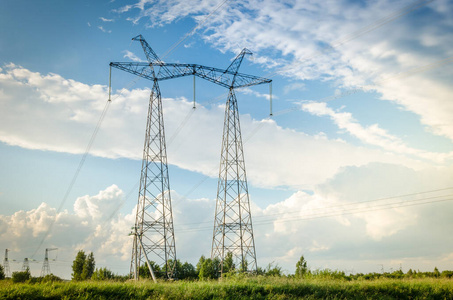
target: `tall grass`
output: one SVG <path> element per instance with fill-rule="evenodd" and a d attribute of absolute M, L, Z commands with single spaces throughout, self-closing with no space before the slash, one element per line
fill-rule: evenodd
<path fill-rule="evenodd" d="M 141 281 L 137 282 L 129 281 L 124 283 L 107 281 L 101 282 L 61 282 L 34 284 L 15 284 L 10 281 L 0 281 L 0 299 L 453 299 L 453 279 L 400 279 L 356 280 L 350 281 L 334 279 L 300 279 L 277 277 L 258 277 L 229 278 L 218 281 L 190 281 L 160 282 L 155 284 L 150 281 Z"/>

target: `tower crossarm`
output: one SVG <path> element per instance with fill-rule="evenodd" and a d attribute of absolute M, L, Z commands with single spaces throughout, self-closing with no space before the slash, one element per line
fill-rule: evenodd
<path fill-rule="evenodd" d="M 134 62 L 111 62 L 110 66 L 152 81 L 156 80 L 160 81 L 182 77 L 193 75 L 214 83 L 227 88 L 240 88 L 269 83 L 273 80 L 264 78 L 241 73 L 237 73 L 237 70 L 226 70 L 195 64 L 166 63 L 160 62 L 152 63 Z M 153 73 L 153 68 L 160 68 L 158 72 Z"/>

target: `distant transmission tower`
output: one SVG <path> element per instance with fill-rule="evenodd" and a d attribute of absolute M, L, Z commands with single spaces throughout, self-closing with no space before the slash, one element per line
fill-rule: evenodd
<path fill-rule="evenodd" d="M 42 269 L 41 272 L 41 277 L 45 277 L 47 275 L 51 274 L 49 261 L 48 256 L 48 252 L 59 249 L 57 248 L 46 248 L 45 251 L 45 256 Z"/>
<path fill-rule="evenodd" d="M 144 264 L 148 256 L 152 255 L 153 260 L 159 265 L 168 278 L 172 278 L 176 276 L 174 272 L 174 264 L 176 260 L 176 254 L 169 181 L 161 95 L 158 83 L 159 81 L 188 76 L 196 76 L 230 89 L 230 98 L 235 98 L 233 89 L 271 82 L 270 80 L 250 75 L 240 74 L 238 70 L 244 55 L 250 53 L 245 50 L 236 58 L 227 70 L 220 69 L 193 64 L 166 63 L 162 62 L 143 37 L 139 35 L 132 39 L 140 42 L 147 58 L 148 63 L 136 62 L 111 62 L 110 66 L 152 81 L 153 85 L 149 105 L 141 174 L 136 220 L 133 230 L 134 239 L 132 251 L 131 268 L 131 274 L 136 280 L 139 276 L 139 267 Z M 247 222 L 247 227 L 251 227 L 251 217 L 247 217 L 239 222 Z M 239 202 L 242 208 L 248 200 L 247 195 L 247 201 L 243 200 Z M 223 264 L 224 255 L 220 255 L 221 260 Z M 255 258 L 251 265 L 257 264 Z"/>
<path fill-rule="evenodd" d="M 4 259 L 3 264 L 5 275 L 5 277 L 9 277 L 11 276 L 10 272 L 10 268 L 9 264 L 8 255 L 9 249 L 5 249 L 5 255 Z"/>
<path fill-rule="evenodd" d="M 28 270 L 30 269 L 29 266 L 29 262 L 28 258 L 25 258 L 23 263 L 22 270 L 22 271 L 26 271 L 28 268 Z"/>

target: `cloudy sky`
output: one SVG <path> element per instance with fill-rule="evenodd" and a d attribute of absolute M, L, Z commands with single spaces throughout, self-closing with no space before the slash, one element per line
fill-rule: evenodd
<path fill-rule="evenodd" d="M 303 254 L 311 269 L 328 268 L 351 272 L 377 272 L 400 269 L 453 269 L 453 240 L 451 233 L 453 206 L 453 48 L 453 2 L 448 0 L 373 1 L 225 0 L 45 1 L 0 1 L 0 250 L 9 249 L 11 271 L 20 271 L 24 257 L 32 259 L 31 270 L 34 277 L 40 274 L 45 248 L 59 248 L 50 254 L 51 270 L 61 277 L 70 278 L 72 261 L 78 249 L 93 251 L 98 267 L 107 267 L 119 274 L 128 274 L 132 243 L 128 235 L 134 223 L 150 82 L 117 70 L 112 73 L 112 99 L 95 139 L 91 140 L 108 98 L 109 61 L 142 61 L 146 59 L 139 43 L 130 40 L 141 33 L 159 56 L 166 62 L 193 63 L 225 69 L 243 47 L 254 52 L 242 64 L 240 72 L 273 79 L 273 116 L 269 117 L 269 87 L 265 85 L 237 91 L 252 211 L 258 265 L 278 264 L 286 273 L 293 273 L 298 259 Z M 199 79 L 196 83 L 196 110 L 192 110 L 193 92 L 192 77 L 161 82 L 178 259 L 195 264 L 201 255 L 210 255 L 226 90 Z"/>

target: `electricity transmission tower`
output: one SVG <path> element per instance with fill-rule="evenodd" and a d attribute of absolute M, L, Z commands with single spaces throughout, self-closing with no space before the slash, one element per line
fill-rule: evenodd
<path fill-rule="evenodd" d="M 4 259 L 3 264 L 5 275 L 5 277 L 10 277 L 10 268 L 9 264 L 8 255 L 9 249 L 5 249 L 5 255 Z"/>
<path fill-rule="evenodd" d="M 176 260 L 175 239 L 174 234 L 167 161 L 161 94 L 158 83 L 160 81 L 189 76 L 196 76 L 229 89 L 230 93 L 227 102 L 236 103 L 234 89 L 272 82 L 271 80 L 250 75 L 238 73 L 238 69 L 245 54 L 249 54 L 248 50 L 243 50 L 240 54 L 226 70 L 194 64 L 168 63 L 162 62 L 143 37 L 139 35 L 132 39 L 140 42 L 148 61 L 147 63 L 139 62 L 111 62 L 110 66 L 130 73 L 152 81 L 153 85 L 149 104 L 139 192 L 136 220 L 133 233 L 134 237 L 131 265 L 131 273 L 136 280 L 139 275 L 139 268 L 150 254 L 169 279 L 175 277 L 174 270 L 174 264 Z M 251 228 L 251 219 L 247 192 L 247 197 L 234 197 L 239 198 L 240 212 L 247 206 L 246 213 L 250 216 L 234 221 L 240 223 L 246 222 L 245 226 L 240 226 L 241 232 L 249 232 Z M 244 165 L 237 181 L 246 186 Z M 233 104 L 232 111 L 236 111 L 237 116 L 230 124 L 238 124 L 237 104 Z M 247 258 L 250 251 L 245 248 L 240 248 L 246 252 L 238 254 L 243 258 Z M 253 247 L 253 262 L 255 264 L 254 245 L 247 248 Z M 222 251 L 220 257 L 223 265 L 224 251 Z M 232 143 L 237 143 L 238 137 L 236 136 Z M 227 176 L 227 180 L 231 180 L 232 176 Z M 226 227 L 232 225 L 223 222 Z M 246 239 L 246 243 L 250 244 L 250 239 Z M 245 233 L 238 235 L 245 238 Z M 236 133 L 241 130 L 237 127 Z M 232 246 L 226 245 L 229 250 Z M 233 129 L 237 125 L 231 125 Z M 242 154 L 242 142 L 240 151 Z"/>
<path fill-rule="evenodd" d="M 256 271 L 257 266 L 251 213 L 250 206 L 242 141 L 237 100 L 234 90 L 235 88 L 235 82 L 239 68 L 245 55 L 251 53 L 245 48 L 234 60 L 228 68 L 233 74 L 225 109 L 225 114 L 220 165 L 217 194 L 211 255 L 212 259 L 218 258 L 220 261 L 220 271 L 223 275 L 223 263 L 226 256 L 229 252 L 233 255 L 236 264 L 239 263 L 239 270 L 244 271 Z"/>
<path fill-rule="evenodd" d="M 28 258 L 25 258 L 23 263 L 22 270 L 22 271 L 26 271 L 29 270 L 29 262 Z"/>
<path fill-rule="evenodd" d="M 49 261 L 48 258 L 48 252 L 59 249 L 57 248 L 46 248 L 45 251 L 45 256 L 42 269 L 41 272 L 41 277 L 43 277 L 47 275 L 51 274 Z"/>

